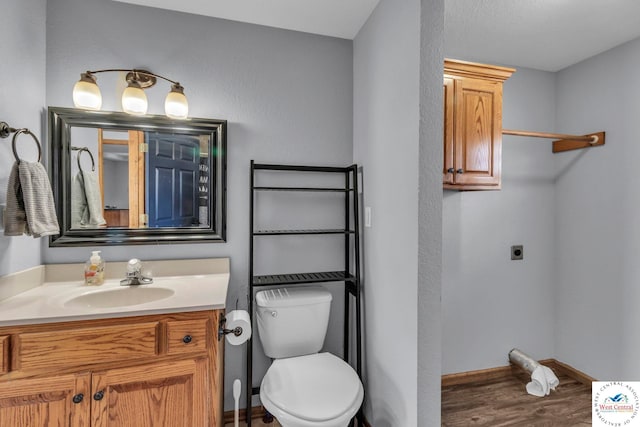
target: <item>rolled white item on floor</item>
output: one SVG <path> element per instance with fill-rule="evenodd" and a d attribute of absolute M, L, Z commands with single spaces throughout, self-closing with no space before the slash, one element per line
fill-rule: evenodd
<path fill-rule="evenodd" d="M 549 368 L 545 366 L 542 366 L 543 370 L 544 370 L 547 381 L 551 390 L 555 390 L 555 389 L 559 384 L 559 380 L 553 371 Z"/>
<path fill-rule="evenodd" d="M 513 363 L 522 368 L 531 374 L 531 381 L 526 385 L 526 389 L 529 394 L 540 397 L 543 397 L 549 394 L 550 390 L 554 390 L 559 383 L 558 379 L 551 369 L 540 364 L 522 351 L 515 348 L 509 352 L 509 360 Z"/>
<path fill-rule="evenodd" d="M 549 386 L 543 367 L 540 365 L 536 367 L 531 375 L 531 381 L 526 386 L 526 391 L 530 394 L 539 397 L 543 397 L 549 394 Z"/>

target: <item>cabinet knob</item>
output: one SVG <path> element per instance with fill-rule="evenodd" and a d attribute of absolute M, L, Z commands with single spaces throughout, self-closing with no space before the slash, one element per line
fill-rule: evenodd
<path fill-rule="evenodd" d="M 192 336 L 190 335 L 185 335 L 182 340 L 185 344 L 188 344 L 192 342 Z"/>
<path fill-rule="evenodd" d="M 74 395 L 73 398 L 73 403 L 77 404 L 83 401 L 84 395 L 81 393 Z"/>
<path fill-rule="evenodd" d="M 457 170 L 456 173 L 459 174 L 463 174 L 464 172 L 465 171 L 461 168 Z"/>
<path fill-rule="evenodd" d="M 104 391 L 102 390 L 101 390 L 97 392 L 93 395 L 94 400 L 99 401 L 103 399 L 104 395 Z"/>
<path fill-rule="evenodd" d="M 453 174 L 455 171 L 455 169 L 453 168 L 448 168 L 447 171 L 447 173 Z"/>

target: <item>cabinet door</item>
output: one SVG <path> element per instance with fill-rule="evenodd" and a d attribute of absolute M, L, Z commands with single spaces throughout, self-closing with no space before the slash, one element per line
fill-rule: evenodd
<path fill-rule="evenodd" d="M 454 80 L 445 76 L 443 85 L 444 93 L 443 102 L 444 100 L 444 150 L 443 173 L 443 183 L 448 184 L 453 184 L 454 180 L 454 111 Z"/>
<path fill-rule="evenodd" d="M 94 373 L 92 379 L 92 400 L 91 415 L 93 427 L 199 427 L 210 426 L 207 401 L 210 391 L 207 372 L 207 358 L 201 358 L 194 360 L 184 360 L 152 364 L 126 368 L 113 369 Z"/>
<path fill-rule="evenodd" d="M 90 373 L 84 374 L 74 374 L 43 378 L 14 380 L 0 383 L 0 427 L 32 427 L 36 426 L 59 427 L 89 427 L 90 397 Z"/>
<path fill-rule="evenodd" d="M 461 79 L 455 81 L 455 156 L 455 184 L 465 185 L 492 186 L 500 187 L 502 127 L 502 84 L 469 79 Z"/>

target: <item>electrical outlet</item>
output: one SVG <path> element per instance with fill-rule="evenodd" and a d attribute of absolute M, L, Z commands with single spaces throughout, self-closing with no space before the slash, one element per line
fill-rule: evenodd
<path fill-rule="evenodd" d="M 515 246 L 511 246 L 511 260 L 523 260 L 523 245 L 513 245 Z"/>

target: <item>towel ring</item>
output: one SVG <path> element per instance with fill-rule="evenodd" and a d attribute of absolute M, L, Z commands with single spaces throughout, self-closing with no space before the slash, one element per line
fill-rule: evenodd
<path fill-rule="evenodd" d="M 12 139 L 12 148 L 16 161 L 19 163 L 21 160 L 18 155 L 16 148 L 16 141 L 19 135 L 23 133 L 27 134 L 31 136 L 35 142 L 38 148 L 38 162 L 40 162 L 42 153 L 41 145 L 39 141 L 35 135 L 27 128 L 17 129 Z"/>
<path fill-rule="evenodd" d="M 15 133 L 12 139 L 12 148 L 16 161 L 19 163 L 21 160 L 18 155 L 16 148 L 16 142 L 19 135 L 23 133 L 28 134 L 32 137 L 36 144 L 38 148 L 38 162 L 40 162 L 42 155 L 42 148 L 40 143 L 37 137 L 27 128 L 17 129 L 11 127 L 5 122 L 0 122 L 0 138 L 7 138 L 11 133 Z"/>
<path fill-rule="evenodd" d="M 74 150 L 78 150 L 77 156 L 77 160 L 78 170 L 83 171 L 81 164 L 81 156 L 82 152 L 87 152 L 89 155 L 91 160 L 92 166 L 91 170 L 95 172 L 95 161 L 93 156 L 90 150 L 86 147 L 70 147 Z"/>
<path fill-rule="evenodd" d="M 91 152 L 88 148 L 85 147 L 78 152 L 77 157 L 77 161 L 79 170 L 83 170 L 82 169 L 80 161 L 81 155 L 83 152 L 87 152 L 89 154 L 91 161 L 92 165 L 91 170 L 95 172 L 95 161 L 93 156 Z"/>

